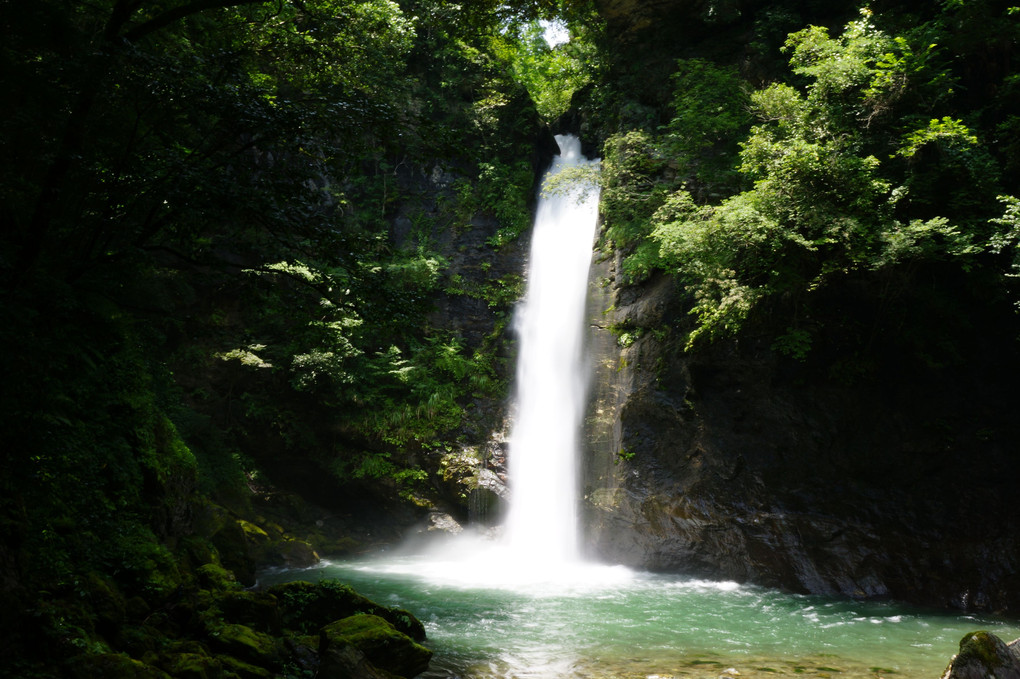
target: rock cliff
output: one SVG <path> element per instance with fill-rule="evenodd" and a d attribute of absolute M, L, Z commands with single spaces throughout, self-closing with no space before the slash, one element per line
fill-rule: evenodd
<path fill-rule="evenodd" d="M 1017 328 L 1006 302 L 974 298 L 942 271 L 921 278 L 956 303 L 939 314 L 923 305 L 924 294 L 908 290 L 894 314 L 883 313 L 880 281 L 861 279 L 822 293 L 829 315 L 815 320 L 826 329 L 812 356 L 802 362 L 781 355 L 771 345 L 776 331 L 766 318 L 738 339 L 687 352 L 675 340 L 687 309 L 682 291 L 665 275 L 636 288 L 616 285 L 615 257 L 602 257 L 593 276 L 593 350 L 598 374 L 592 408 L 586 490 L 589 541 L 598 556 L 637 567 L 753 582 L 794 591 L 864 597 L 888 597 L 934 606 L 1014 612 L 1020 606 L 1017 526 L 1020 513 L 1012 496 L 1018 465 L 1014 450 L 1020 431 L 1012 382 L 1018 368 L 1014 350 Z M 901 333 L 913 322 L 922 330 L 938 323 L 944 332 L 931 332 L 932 344 L 906 342 Z M 867 329 L 866 341 L 849 339 Z M 928 324 L 918 317 L 935 313 Z"/>
<path fill-rule="evenodd" d="M 810 293 L 812 301 L 779 299 L 735 338 L 684 350 L 690 300 L 672 278 L 661 273 L 638 285 L 623 284 L 618 251 L 598 252 L 591 282 L 592 357 L 597 375 L 588 424 L 588 452 L 584 472 L 587 538 L 595 556 L 637 567 L 753 582 L 800 592 L 895 598 L 925 605 L 1016 613 L 1020 604 L 1020 511 L 1013 498 L 1018 459 L 1017 316 L 996 283 L 937 266 L 857 274 Z M 620 129 L 657 129 L 669 116 L 669 76 L 677 58 L 699 57 L 735 65 L 750 83 L 770 82 L 786 58 L 779 51 L 787 33 L 811 24 L 837 27 L 854 15 L 857 7 L 844 3 L 731 2 L 599 0 L 612 67 L 607 77 L 624 103 L 611 111 L 581 102 L 573 124 L 596 143 Z M 812 346 L 799 360 L 781 352 L 777 339 L 804 308 L 813 310 L 797 324 L 811 329 Z"/>

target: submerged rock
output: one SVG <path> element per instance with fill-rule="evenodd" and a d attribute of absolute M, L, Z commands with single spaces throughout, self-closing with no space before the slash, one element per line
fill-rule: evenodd
<path fill-rule="evenodd" d="M 951 661 L 941 679 L 1020 679 L 1020 639 L 1007 644 L 995 635 L 985 631 L 977 631 L 967 635 L 960 641 L 960 651 Z"/>

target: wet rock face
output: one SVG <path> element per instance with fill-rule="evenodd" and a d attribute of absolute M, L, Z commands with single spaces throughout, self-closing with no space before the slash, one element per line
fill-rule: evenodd
<path fill-rule="evenodd" d="M 1020 425 L 1011 414 L 1018 406 L 1009 386 L 1019 371 L 1010 349 L 1014 330 L 980 323 L 987 308 L 959 321 L 969 332 L 947 334 L 963 358 L 955 365 L 928 366 L 879 332 L 870 353 L 854 358 L 872 372 L 857 380 L 840 379 L 824 368 L 844 364 L 848 354 L 832 349 L 843 335 L 834 314 L 831 334 L 818 335 L 815 358 L 802 363 L 774 352 L 768 327 L 753 329 L 739 339 L 684 353 L 671 329 L 686 316 L 681 290 L 664 277 L 632 290 L 601 290 L 610 313 L 593 312 L 599 366 L 588 464 L 585 473 L 588 540 L 597 556 L 636 567 L 751 582 L 795 591 L 861 597 L 890 597 L 920 604 L 962 609 L 1014 612 L 1020 609 L 1020 517 L 1011 489 L 1020 465 L 1015 454 Z M 623 348 L 608 328 L 646 328 Z M 832 308 L 853 314 L 832 291 Z M 601 277 L 613 280 L 612 261 L 603 263 Z M 852 290 L 854 296 L 872 294 L 864 283 Z"/>

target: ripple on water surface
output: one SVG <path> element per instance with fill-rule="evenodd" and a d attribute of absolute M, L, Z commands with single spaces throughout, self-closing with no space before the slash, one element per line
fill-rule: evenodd
<path fill-rule="evenodd" d="M 857 602 L 787 594 L 757 587 L 636 572 L 624 568 L 589 564 L 540 565 L 515 562 L 509 553 L 466 543 L 462 550 L 385 556 L 361 561 L 325 563 L 313 569 L 267 573 L 261 579 L 268 584 L 285 580 L 338 578 L 376 601 L 409 609 L 424 621 L 435 656 L 426 678 L 500 679 L 561 678 L 774 677 L 778 676 L 938 678 L 966 632 L 985 628 L 1008 641 L 1020 636 L 1020 625 L 1000 620 L 926 612 L 890 603 Z"/>

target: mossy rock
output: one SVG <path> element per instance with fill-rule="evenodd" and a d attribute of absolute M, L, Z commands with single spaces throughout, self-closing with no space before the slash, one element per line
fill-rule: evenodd
<path fill-rule="evenodd" d="M 198 568 L 195 572 L 200 586 L 205 589 L 217 591 L 230 590 L 239 590 L 242 586 L 235 577 L 234 573 L 219 565 L 212 563 L 208 563 Z"/>
<path fill-rule="evenodd" d="M 243 624 L 265 633 L 273 635 L 280 635 L 281 623 L 278 602 L 275 596 L 266 593 L 243 591 L 228 591 L 218 594 L 214 599 L 214 606 L 219 609 L 223 617 L 227 622 Z"/>
<path fill-rule="evenodd" d="M 245 537 L 251 546 L 257 546 L 261 544 L 266 544 L 272 541 L 271 536 L 262 528 L 254 523 L 243 519 L 238 521 L 244 533 Z"/>
<path fill-rule="evenodd" d="M 148 625 L 142 624 L 126 624 L 119 627 L 114 638 L 114 644 L 117 649 L 126 652 L 133 657 L 140 658 L 152 654 L 167 644 L 167 639 L 160 631 Z"/>
<path fill-rule="evenodd" d="M 315 675 L 316 679 L 397 679 L 398 675 L 385 671 L 374 666 L 361 651 L 352 644 L 345 642 L 337 642 L 324 652 L 316 656 L 320 658 Z"/>
<path fill-rule="evenodd" d="M 204 655 L 208 655 L 208 650 L 206 645 L 195 639 L 185 638 L 183 639 L 178 639 L 167 644 L 165 648 L 166 652 L 170 654 L 187 654 L 185 653 Z"/>
<path fill-rule="evenodd" d="M 996 636 L 986 631 L 977 631 L 966 635 L 961 641 L 959 653 L 954 657 L 944 676 L 947 679 L 1020 679 L 1020 646 L 1015 642 L 1008 645 Z"/>
<path fill-rule="evenodd" d="M 75 679 L 170 679 L 170 675 L 158 668 L 132 658 L 125 654 L 113 653 L 104 653 L 100 654 L 88 654 L 71 659 L 68 663 L 68 674 Z"/>
<path fill-rule="evenodd" d="M 207 538 L 197 535 L 191 535 L 181 538 L 178 542 L 177 552 L 183 563 L 187 564 L 189 568 L 196 569 L 206 564 L 216 564 L 219 558 L 218 552 Z"/>
<path fill-rule="evenodd" d="M 320 665 L 320 657 L 318 651 L 320 641 L 318 635 L 287 635 L 284 639 L 284 644 L 288 653 L 290 666 L 299 670 L 310 676 L 315 674 Z"/>
<path fill-rule="evenodd" d="M 382 606 L 357 593 L 348 586 L 334 580 L 323 580 L 317 583 L 295 581 L 275 586 L 267 590 L 278 598 L 284 627 L 306 633 L 311 633 L 334 621 L 360 613 L 368 613 L 384 618 L 398 630 L 417 641 L 425 640 L 425 626 L 413 615 L 406 610 Z"/>
<path fill-rule="evenodd" d="M 274 551 L 286 566 L 290 567 L 299 568 L 311 566 L 319 562 L 319 556 L 310 544 L 302 540 L 291 538 L 287 538 L 276 543 L 272 546 Z"/>
<path fill-rule="evenodd" d="M 300 568 L 315 565 L 320 559 L 318 553 L 308 541 L 286 535 L 274 525 L 266 526 L 272 531 L 272 535 L 261 527 L 249 521 L 238 521 L 244 532 L 249 554 L 257 565 L 282 566 Z"/>
<path fill-rule="evenodd" d="M 320 533 L 311 535 L 310 540 L 312 545 L 317 554 L 327 556 L 344 556 L 354 553 L 362 548 L 362 543 L 355 539 L 348 536 L 338 536 L 340 537 L 327 536 Z"/>
<path fill-rule="evenodd" d="M 192 519 L 194 532 L 200 538 L 210 538 L 225 527 L 229 523 L 233 521 L 233 517 L 227 509 L 213 502 L 207 497 L 199 495 L 193 499 Z"/>
<path fill-rule="evenodd" d="M 245 625 L 230 623 L 226 623 L 216 626 L 211 626 L 209 630 L 210 644 L 217 652 L 235 657 L 243 661 L 263 667 L 278 667 L 281 663 L 281 647 L 273 637 L 255 630 Z"/>
<path fill-rule="evenodd" d="M 373 667 L 404 677 L 414 677 L 427 670 L 433 652 L 399 631 L 384 619 L 376 615 L 366 614 L 357 614 L 326 625 L 320 632 L 320 656 L 325 656 L 332 649 L 342 649 L 349 645 L 361 652 Z"/>
<path fill-rule="evenodd" d="M 249 551 L 249 545 L 241 521 L 235 519 L 229 521 L 211 537 L 211 541 L 220 555 L 221 565 L 233 572 L 238 581 L 245 586 L 252 586 L 256 583 L 255 572 L 255 563 Z"/>
<path fill-rule="evenodd" d="M 125 612 L 129 620 L 141 621 L 148 617 L 152 609 L 148 602 L 142 596 L 135 596 L 125 600 Z"/>
<path fill-rule="evenodd" d="M 115 627 L 124 623 L 126 616 L 126 601 L 114 583 L 95 572 L 90 572 L 87 577 L 88 597 L 91 604 L 91 610 L 97 622 L 104 626 Z"/>
<path fill-rule="evenodd" d="M 273 673 L 266 669 L 231 656 L 218 656 L 221 662 L 225 673 L 225 677 L 238 677 L 241 679 L 269 679 L 274 676 Z"/>
<path fill-rule="evenodd" d="M 247 552 L 256 565 L 272 563 L 273 546 L 276 541 L 271 535 L 258 525 L 248 520 L 240 519 L 237 523 L 241 527 L 247 547 Z"/>
<path fill-rule="evenodd" d="M 203 653 L 177 653 L 170 655 L 160 664 L 161 668 L 176 679 L 216 679 L 221 675 L 223 666 L 220 660 Z"/>

